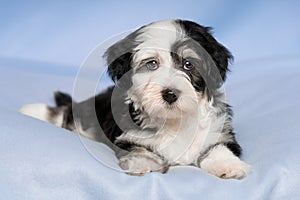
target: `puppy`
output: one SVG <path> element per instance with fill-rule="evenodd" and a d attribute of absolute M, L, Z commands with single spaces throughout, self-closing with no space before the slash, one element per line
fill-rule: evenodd
<path fill-rule="evenodd" d="M 166 20 L 152 23 L 138 29 L 120 41 L 108 48 L 104 56 L 107 62 L 109 75 L 115 84 L 104 92 L 85 101 L 77 103 L 69 95 L 59 92 L 55 93 L 56 108 L 41 104 L 33 104 L 24 106 L 21 110 L 22 113 L 32 116 L 78 133 L 92 139 L 106 144 L 115 150 L 121 168 L 131 175 L 143 175 L 150 172 L 167 172 L 170 166 L 181 165 L 192 165 L 200 168 L 218 177 L 227 179 L 231 178 L 238 179 L 243 178 L 249 172 L 250 166 L 239 159 L 241 152 L 241 148 L 235 138 L 232 125 L 232 110 L 225 100 L 222 88 L 228 69 L 228 64 L 232 58 L 230 52 L 213 38 L 209 28 L 190 21 L 180 20 Z"/>

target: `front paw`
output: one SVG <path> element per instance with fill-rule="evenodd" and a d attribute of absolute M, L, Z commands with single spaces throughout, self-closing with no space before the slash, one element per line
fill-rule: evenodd
<path fill-rule="evenodd" d="M 165 173 L 167 172 L 169 167 L 166 163 L 162 161 L 160 157 L 158 156 L 152 155 L 150 158 L 148 155 L 144 155 L 132 153 L 128 154 L 129 155 L 124 156 L 119 159 L 119 164 L 122 169 L 128 174 L 137 176 L 141 176 L 147 173 L 154 172 L 158 172 Z"/>
<path fill-rule="evenodd" d="M 249 172 L 251 167 L 249 165 L 237 158 L 235 158 L 224 160 L 216 160 L 208 158 L 204 159 L 201 163 L 201 168 L 209 173 L 210 173 L 218 177 L 225 179 L 241 179 L 246 176 Z"/>

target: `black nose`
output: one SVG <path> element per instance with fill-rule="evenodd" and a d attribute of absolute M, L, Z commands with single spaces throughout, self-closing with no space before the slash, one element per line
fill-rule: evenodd
<path fill-rule="evenodd" d="M 178 99 L 179 91 L 175 89 L 166 89 L 162 91 L 162 96 L 165 101 L 170 104 L 171 104 L 177 100 Z"/>

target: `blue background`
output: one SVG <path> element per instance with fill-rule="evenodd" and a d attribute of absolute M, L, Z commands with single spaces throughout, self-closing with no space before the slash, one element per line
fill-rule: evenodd
<path fill-rule="evenodd" d="M 285 57 L 296 57 L 300 55 L 300 27 L 299 18 L 300 1 L 257 1 L 217 0 L 205 1 L 188 0 L 182 1 L 138 1 L 134 0 L 130 1 L 31 1 L 1 1 L 0 12 L 0 62 L 8 64 L 12 61 L 15 67 L 19 60 L 19 65 L 25 62 L 36 62 L 37 67 L 43 65 L 42 71 L 56 64 L 73 67 L 72 70 L 77 69 L 88 55 L 96 46 L 112 36 L 134 29 L 150 22 L 163 19 L 178 18 L 193 20 L 203 25 L 213 27 L 215 37 L 222 43 L 229 48 L 235 57 L 235 62 L 262 59 L 275 59 Z"/>

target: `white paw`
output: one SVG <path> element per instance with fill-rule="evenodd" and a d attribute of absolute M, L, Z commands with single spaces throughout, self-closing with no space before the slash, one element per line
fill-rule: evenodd
<path fill-rule="evenodd" d="M 242 161 L 237 158 L 235 158 L 224 160 L 216 160 L 208 158 L 204 159 L 201 163 L 201 168 L 209 173 L 210 173 L 218 177 L 225 179 L 241 179 L 246 176 L 249 172 L 251 168 L 250 165 L 249 165 Z"/>
<path fill-rule="evenodd" d="M 141 176 L 147 173 L 154 172 L 159 172 L 163 173 L 167 172 L 168 168 L 168 165 L 167 165 L 160 160 L 154 158 L 135 154 L 129 154 L 129 155 L 121 157 L 119 160 L 119 164 L 122 169 L 128 174 L 137 176 Z"/>

